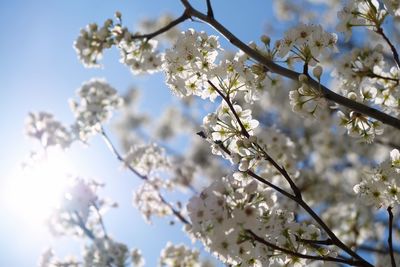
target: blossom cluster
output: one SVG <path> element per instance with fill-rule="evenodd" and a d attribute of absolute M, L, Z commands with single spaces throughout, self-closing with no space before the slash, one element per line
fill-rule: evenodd
<path fill-rule="evenodd" d="M 257 182 L 239 173 L 230 176 L 218 179 L 201 192 L 200 196 L 195 196 L 189 201 L 188 210 L 192 225 L 190 231 L 194 236 L 202 241 L 205 247 L 226 264 L 249 266 L 306 266 L 309 261 L 279 251 L 254 239 L 254 235 L 276 246 L 306 255 L 307 254 L 327 255 L 332 253 L 325 249 L 318 249 L 303 244 L 300 240 L 316 240 L 321 237 L 320 230 L 312 224 L 295 222 L 293 213 L 280 209 L 276 196 L 271 189 L 263 187 Z"/>
<path fill-rule="evenodd" d="M 297 113 L 304 117 L 319 118 L 324 115 L 324 112 L 327 108 L 327 102 L 323 95 L 322 90 L 314 88 L 307 84 L 307 75 L 301 74 L 299 80 L 301 84 L 301 87 L 295 90 L 289 92 L 290 105 L 292 106 L 292 110 Z"/>
<path fill-rule="evenodd" d="M 89 136 L 101 131 L 101 124 L 110 119 L 113 110 L 122 105 L 122 99 L 117 95 L 117 91 L 112 87 L 103 79 L 92 79 L 89 81 L 84 83 L 78 91 L 79 101 L 71 100 L 70 103 L 71 108 L 75 115 L 76 119 L 76 123 L 74 127 L 80 139 L 85 141 Z"/>
<path fill-rule="evenodd" d="M 56 120 L 52 114 L 45 112 L 40 112 L 38 113 L 29 113 L 28 117 L 25 123 L 26 135 L 32 138 L 36 139 L 40 142 L 42 146 L 46 148 L 54 146 L 58 146 L 64 149 L 69 147 L 73 140 L 73 138 L 69 130 L 60 122 Z"/>
<path fill-rule="evenodd" d="M 397 67 L 389 67 L 383 56 L 383 46 L 379 44 L 372 48 L 355 48 L 350 53 L 346 54 L 339 60 L 333 75 L 334 77 L 338 78 L 338 84 L 340 92 L 350 99 L 369 105 L 374 105 L 394 115 L 400 114 L 399 107 L 399 101 L 400 97 L 399 90 L 399 81 L 400 75 Z M 360 137 L 367 142 L 371 142 L 375 136 L 383 134 L 382 124 L 366 116 L 353 111 L 343 111 L 338 113 L 340 120 L 340 124 L 345 127 L 350 135 Z"/>
<path fill-rule="evenodd" d="M 151 217 L 153 216 L 164 217 L 172 214 L 171 207 L 166 204 L 163 200 L 161 195 L 159 191 L 164 183 L 159 183 L 158 185 L 154 185 L 155 181 L 149 181 L 151 182 L 146 182 L 141 185 L 135 192 L 133 198 L 133 205 L 136 206 L 143 216 L 147 223 L 151 223 Z"/>
<path fill-rule="evenodd" d="M 322 54 L 326 53 L 330 51 L 337 51 L 336 44 L 337 38 L 336 34 L 327 32 L 323 30 L 322 26 L 318 25 L 309 25 L 301 24 L 293 28 L 292 28 L 286 32 L 284 38 L 281 40 L 277 41 L 276 45 L 279 56 L 283 58 L 287 56 L 291 52 L 295 55 L 293 59 L 299 59 L 310 65 L 315 65 L 318 61 L 318 57 Z"/>
<path fill-rule="evenodd" d="M 199 255 L 199 251 L 192 249 L 187 248 L 184 244 L 179 245 L 175 245 L 169 242 L 168 242 L 165 247 L 161 252 L 159 265 L 163 267 L 174 267 L 183 266 L 200 267 Z"/>
<path fill-rule="evenodd" d="M 160 69 L 161 65 L 162 55 L 157 50 L 157 40 L 143 40 L 143 38 L 135 38 L 140 34 L 134 34 L 128 31 L 128 29 L 122 25 L 121 13 L 117 12 L 116 16 L 118 20 L 114 21 L 109 18 L 100 29 L 95 23 L 94 23 L 81 30 L 80 34 L 74 45 L 75 50 L 77 53 L 79 58 L 86 67 L 97 67 L 101 66 L 98 62 L 102 57 L 104 50 L 113 46 L 115 46 L 120 49 L 121 57 L 120 61 L 129 67 L 134 74 L 144 73 L 145 72 L 151 73 Z"/>
<path fill-rule="evenodd" d="M 105 237 L 103 238 L 98 238 L 91 244 L 85 247 L 83 255 L 84 265 L 86 267 L 104 267 L 108 266 L 125 267 L 129 259 L 130 255 L 128 248 L 125 244 L 121 243 L 115 241 L 109 237 Z"/>
<path fill-rule="evenodd" d="M 167 170 L 170 166 L 168 159 L 165 155 L 164 149 L 153 143 L 146 145 L 140 145 L 132 146 L 124 158 L 127 165 L 129 166 L 133 166 L 140 174 L 144 175 L 148 175 L 157 171 Z"/>
<path fill-rule="evenodd" d="M 379 208 L 382 207 L 393 207 L 396 205 L 400 204 L 400 153 L 397 149 L 391 150 L 390 157 L 391 159 L 385 161 L 377 168 L 364 180 L 360 183 L 354 186 L 354 192 L 362 199 L 363 203 L 369 205 L 373 205 Z"/>
<path fill-rule="evenodd" d="M 352 34 L 352 27 L 366 26 L 371 28 L 374 30 L 381 25 L 384 19 L 387 12 L 385 9 L 380 9 L 379 2 L 376 0 L 349 0 L 343 8 L 338 14 L 339 23 L 336 30 L 345 34 L 345 38 L 348 42 Z M 384 1 L 388 3 L 390 1 Z"/>
<path fill-rule="evenodd" d="M 207 80 L 212 78 L 215 74 L 216 63 L 215 62 L 220 46 L 216 36 L 209 36 L 204 32 L 197 32 L 192 29 L 189 29 L 178 36 L 178 38 L 175 43 L 171 48 L 166 50 L 163 67 L 166 74 L 166 82 L 173 92 L 179 96 L 197 95 L 201 96 L 203 89 L 208 88 Z"/>

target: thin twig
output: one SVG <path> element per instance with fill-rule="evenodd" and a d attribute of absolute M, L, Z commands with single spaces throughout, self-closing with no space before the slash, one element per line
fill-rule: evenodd
<path fill-rule="evenodd" d="M 357 247 L 358 250 L 362 250 L 370 252 L 375 252 L 375 253 L 387 255 L 389 250 L 389 248 L 384 247 L 382 248 L 378 248 L 366 245 L 361 245 Z M 400 254 L 400 250 L 393 248 L 393 252 L 397 254 Z"/>
<path fill-rule="evenodd" d="M 108 236 L 105 225 L 103 221 L 102 216 L 98 207 L 96 203 L 92 203 L 92 204 L 94 207 L 98 216 L 98 219 L 103 231 L 104 237 L 107 238 L 108 238 Z"/>
<path fill-rule="evenodd" d="M 127 162 L 126 161 L 121 155 L 113 144 L 103 128 L 101 128 L 101 132 L 100 132 L 103 138 L 103 139 L 109 148 L 111 152 L 115 155 L 117 159 L 121 162 L 133 173 L 138 177 L 143 180 L 151 184 L 149 177 L 140 173 Z M 172 212 L 181 222 L 185 224 L 190 225 L 190 222 L 164 198 L 158 190 L 157 189 L 158 196 L 163 204 L 164 204 L 169 207 Z"/>
<path fill-rule="evenodd" d="M 389 233 L 388 234 L 388 242 L 390 254 L 391 262 L 392 267 L 396 267 L 396 264 L 394 256 L 393 245 L 392 237 L 393 223 L 393 217 L 392 208 L 390 205 L 387 209 L 388 215 L 389 215 L 388 226 Z"/>
<path fill-rule="evenodd" d="M 132 39 L 142 39 L 149 40 L 157 36 L 166 32 L 172 28 L 190 18 L 186 11 L 182 14 L 182 15 L 165 26 L 151 33 L 140 35 L 136 35 L 132 36 Z"/>
<path fill-rule="evenodd" d="M 314 260 L 343 263 L 353 266 L 364 266 L 362 262 L 358 260 L 346 259 L 336 258 L 329 256 L 316 256 L 304 254 L 284 248 L 278 246 L 269 242 L 262 238 L 258 236 L 250 230 L 246 230 L 252 237 L 252 238 L 258 242 L 263 244 L 271 248 L 285 253 L 289 255 L 291 255 L 295 257 L 313 260 Z"/>
<path fill-rule="evenodd" d="M 217 92 L 223 99 L 227 104 L 235 117 L 241 129 L 242 134 L 247 138 L 251 137 L 250 136 L 250 135 L 245 127 L 241 121 L 240 118 L 234 108 L 229 98 L 229 96 L 225 96 L 209 79 L 208 82 L 213 88 L 213 89 L 217 91 Z"/>
<path fill-rule="evenodd" d="M 257 147 L 263 152 L 264 156 L 264 158 L 274 166 L 287 181 L 295 195 L 299 197 L 300 198 L 302 198 L 301 192 L 297 186 L 295 184 L 293 180 L 287 172 L 285 168 L 280 166 L 262 147 L 257 144 Z M 242 134 L 247 138 L 251 137 L 250 136 L 249 132 L 247 130 L 240 119 L 240 118 L 237 113 L 233 106 L 229 96 L 224 95 L 209 79 L 208 82 L 213 88 L 223 99 L 227 104 L 234 116 L 241 129 Z"/>
<path fill-rule="evenodd" d="M 389 46 L 392 52 L 393 56 L 394 59 L 397 65 L 398 69 L 400 69 L 400 64 L 399 55 L 395 47 L 390 40 L 386 35 L 383 30 L 384 29 L 380 27 L 375 31 L 380 35 L 381 35 L 386 42 Z"/>

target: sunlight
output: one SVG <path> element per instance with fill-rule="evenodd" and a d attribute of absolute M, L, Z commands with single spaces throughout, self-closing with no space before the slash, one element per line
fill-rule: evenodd
<path fill-rule="evenodd" d="M 27 165 L 10 178 L 5 188 L 4 196 L 4 200 L 8 209 L 15 213 L 22 219 L 30 223 L 44 223 L 54 207 L 56 206 L 61 196 L 68 179 L 68 172 L 70 170 L 67 158 L 63 152 L 58 150 L 47 151 L 46 155 L 34 156 L 32 162 L 27 163 Z"/>

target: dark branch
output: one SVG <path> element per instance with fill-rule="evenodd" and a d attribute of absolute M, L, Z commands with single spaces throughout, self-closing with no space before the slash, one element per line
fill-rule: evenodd
<path fill-rule="evenodd" d="M 392 267 L 396 267 L 396 264 L 394 256 L 393 245 L 392 237 L 393 223 L 393 218 L 392 207 L 389 206 L 387 209 L 388 215 L 389 215 L 388 226 L 389 233 L 388 236 L 388 242 L 390 254 L 391 259 L 391 263 Z"/>
<path fill-rule="evenodd" d="M 396 63 L 398 68 L 400 69 L 400 64 L 399 55 L 395 47 L 390 40 L 386 35 L 383 30 L 383 28 L 379 27 L 376 31 L 378 34 L 382 36 L 385 41 L 386 41 L 390 48 L 392 52 L 394 60 Z"/>
<path fill-rule="evenodd" d="M 214 14 L 213 9 L 211 4 L 211 0 L 206 0 L 207 4 L 207 16 L 211 18 L 214 18 Z"/>
<path fill-rule="evenodd" d="M 132 39 L 142 39 L 149 40 L 157 36 L 166 32 L 172 28 L 190 18 L 186 11 L 180 16 L 180 17 L 172 21 L 167 25 L 163 27 L 158 30 L 151 33 L 140 35 L 136 35 L 132 36 Z"/>
<path fill-rule="evenodd" d="M 235 117 L 241 129 L 241 133 L 247 138 L 251 137 L 250 136 L 250 135 L 241 121 L 232 104 L 229 98 L 229 96 L 225 96 L 209 79 L 208 82 L 213 88 L 213 89 L 217 91 L 217 92 L 223 99 L 227 104 Z"/>
<path fill-rule="evenodd" d="M 346 259 L 336 258 L 328 256 L 325 257 L 321 256 L 316 256 L 304 254 L 284 248 L 282 248 L 274 244 L 273 244 L 258 236 L 250 230 L 246 230 L 251 236 L 254 240 L 271 248 L 285 253 L 286 254 L 291 255 L 295 257 L 306 259 L 322 261 L 336 262 L 340 263 L 344 263 L 353 266 L 365 266 L 362 262 L 358 260 Z"/>

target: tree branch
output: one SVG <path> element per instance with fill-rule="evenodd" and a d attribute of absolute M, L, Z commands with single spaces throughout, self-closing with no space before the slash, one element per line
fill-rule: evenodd
<path fill-rule="evenodd" d="M 214 18 L 214 14 L 213 9 L 211 4 L 211 0 L 206 0 L 207 4 L 207 16 L 211 18 Z"/>
<path fill-rule="evenodd" d="M 390 205 L 387 209 L 388 215 L 389 215 L 388 226 L 389 233 L 388 234 L 388 242 L 390 254 L 391 262 L 392 267 L 396 267 L 396 264 L 394 256 L 393 245 L 392 237 L 393 223 L 393 217 L 392 208 Z"/>
<path fill-rule="evenodd" d="M 121 162 L 134 174 L 141 179 L 151 184 L 148 176 L 144 175 L 139 172 L 128 163 L 121 155 L 115 147 L 106 133 L 102 127 L 101 129 L 101 134 L 103 138 L 103 139 L 109 148 L 111 152 L 115 155 L 117 159 Z M 158 190 L 156 190 L 160 199 L 162 203 L 169 207 L 172 212 L 181 222 L 185 224 L 190 225 L 190 222 L 164 198 Z"/>
<path fill-rule="evenodd" d="M 300 74 L 302 74 L 283 67 L 277 64 L 265 57 L 257 51 L 249 47 L 215 19 L 204 14 L 197 10 L 192 6 L 190 4 L 188 0 L 181 0 L 182 4 L 183 4 L 188 15 L 197 18 L 211 26 L 222 35 L 231 43 L 243 51 L 250 57 L 266 66 L 267 69 L 272 72 L 297 81 Z M 311 87 L 322 90 L 323 96 L 327 99 L 348 108 L 352 110 L 370 117 L 382 122 L 395 128 L 400 129 L 400 120 L 385 113 L 373 108 L 347 98 L 332 91 L 328 88 L 317 81 L 309 78 L 308 83 Z"/>
<path fill-rule="evenodd" d="M 181 16 L 176 19 L 172 21 L 167 25 L 163 27 L 158 30 L 151 33 L 140 35 L 136 35 L 132 36 L 132 39 L 142 39 L 149 40 L 169 30 L 179 24 L 190 18 L 190 15 L 185 11 Z"/>
<path fill-rule="evenodd" d="M 390 40 L 386 35 L 383 30 L 384 29 L 380 27 L 376 30 L 376 34 L 377 33 L 383 37 L 383 38 L 389 46 L 392 52 L 395 63 L 396 62 L 398 69 L 400 69 L 400 64 L 399 55 L 395 47 Z"/>
<path fill-rule="evenodd" d="M 285 253 L 286 254 L 291 255 L 295 257 L 306 259 L 322 261 L 336 262 L 340 263 L 344 263 L 353 266 L 365 266 L 361 261 L 357 260 L 336 258 L 328 256 L 324 257 L 325 256 L 316 256 L 304 254 L 284 248 L 282 248 L 274 244 L 273 244 L 258 236 L 250 230 L 246 230 L 252 237 L 254 240 L 271 248 Z"/>

